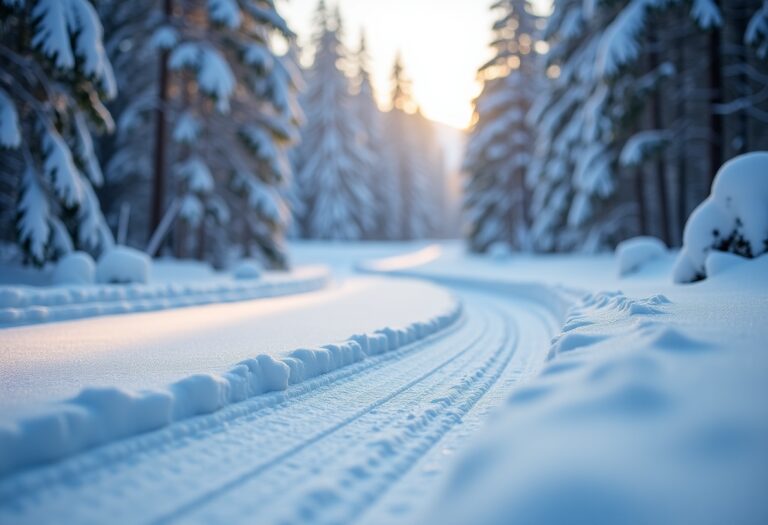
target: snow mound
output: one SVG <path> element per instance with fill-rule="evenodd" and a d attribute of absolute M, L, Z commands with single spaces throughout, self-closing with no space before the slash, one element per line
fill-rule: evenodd
<path fill-rule="evenodd" d="M 143 284 L 130 284 L 126 286 L 105 285 L 61 287 L 0 286 L 0 327 L 4 327 L 118 314 L 153 311 L 215 303 L 241 301 L 311 292 L 327 287 L 331 275 L 326 267 L 304 267 L 289 273 L 274 274 L 256 281 L 217 280 L 204 275 L 192 282 L 174 282 Z M 181 265 L 173 271 L 189 278 L 190 270 Z"/>
<path fill-rule="evenodd" d="M 151 265 L 151 260 L 149 256 L 135 249 L 123 246 L 117 246 L 105 252 L 100 258 L 96 266 L 96 278 L 97 282 L 107 284 L 120 284 L 139 283 L 146 284 L 149 280 Z"/>
<path fill-rule="evenodd" d="M 236 265 L 232 272 L 235 279 L 244 280 L 249 280 L 261 278 L 262 271 L 261 266 L 258 261 L 252 260 L 242 260 Z"/>
<path fill-rule="evenodd" d="M 70 400 L 51 404 L 36 412 L 23 414 L 8 422 L 0 422 L 0 476 L 33 465 L 53 461 L 108 442 L 156 429 L 190 417 L 212 413 L 226 406 L 266 393 L 286 390 L 290 385 L 296 385 L 388 352 L 396 351 L 448 329 L 462 317 L 463 307 L 455 298 L 444 312 L 426 320 L 414 322 L 404 327 L 387 327 L 375 332 L 355 335 L 345 341 L 316 348 L 301 348 L 280 359 L 265 354 L 245 360 L 223 373 L 195 374 L 181 379 L 161 389 L 132 391 L 116 388 L 87 388 Z M 313 388 L 311 383 L 303 388 Z"/>
<path fill-rule="evenodd" d="M 619 277 L 626 276 L 636 272 L 649 262 L 663 257 L 667 252 L 667 247 L 662 241 L 654 237 L 642 236 L 626 240 L 620 243 L 616 249 L 616 257 Z"/>
<path fill-rule="evenodd" d="M 768 508 L 764 497 L 767 424 L 763 406 L 753 402 L 765 393 L 765 346 L 752 333 L 752 347 L 727 339 L 710 341 L 712 332 L 703 327 L 724 312 L 720 301 L 705 309 L 673 304 L 662 295 L 634 299 L 617 292 L 585 296 L 568 317 L 574 327 L 553 343 L 553 359 L 536 378 L 515 392 L 456 462 L 437 499 L 417 523 L 494 525 L 509 523 L 537 524 L 558 523 L 764 523 Z M 632 316 L 631 304 L 650 305 L 661 312 L 653 316 Z M 761 318 L 758 313 L 745 327 Z"/>
<path fill-rule="evenodd" d="M 88 253 L 76 251 L 63 256 L 56 264 L 51 277 L 52 284 L 57 285 L 92 285 L 95 281 L 96 265 L 92 257 Z"/>
<path fill-rule="evenodd" d="M 673 270 L 673 280 L 679 284 L 705 279 L 708 275 L 706 265 L 707 256 L 712 251 L 728 252 L 747 258 L 758 257 L 768 251 L 768 152 L 757 152 L 739 156 L 725 163 L 719 171 L 713 183 L 711 195 L 695 209 L 687 221 L 684 232 L 683 247 Z"/>

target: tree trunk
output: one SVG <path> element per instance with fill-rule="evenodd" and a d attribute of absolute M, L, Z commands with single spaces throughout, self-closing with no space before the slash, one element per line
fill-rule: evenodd
<path fill-rule="evenodd" d="M 723 149 L 722 145 L 723 137 L 723 120 L 721 115 L 717 111 L 715 106 L 722 103 L 722 94 L 723 88 L 721 74 L 721 33 L 722 29 L 714 27 L 711 31 L 709 51 L 710 57 L 709 63 L 710 83 L 710 153 L 710 182 L 712 182 L 718 170 L 723 162 Z M 714 0 L 715 5 L 719 4 L 719 0 Z"/>
<path fill-rule="evenodd" d="M 667 182 L 666 160 L 664 154 L 659 154 L 655 164 L 656 178 L 661 225 L 660 224 L 661 237 L 668 246 L 671 242 Z M 662 100 L 658 89 L 654 89 L 651 102 L 651 125 L 654 130 L 663 130 L 662 104 Z M 649 30 L 651 41 L 649 56 L 649 65 L 651 71 L 656 71 L 659 66 L 658 46 L 660 45 L 660 40 L 654 35 L 652 30 Z"/>
<path fill-rule="evenodd" d="M 164 210 L 167 164 L 166 160 L 167 150 L 166 114 L 169 91 L 169 70 L 168 65 L 169 51 L 164 49 L 160 54 L 160 64 L 157 107 L 155 113 L 155 148 L 154 157 L 151 211 L 149 225 L 149 237 L 161 222 Z M 172 0 L 164 0 L 164 15 L 167 21 L 172 15 Z"/>
<path fill-rule="evenodd" d="M 638 209 L 638 230 L 640 235 L 648 235 L 647 218 L 647 210 L 645 196 L 645 189 L 642 169 L 637 168 L 635 175 L 635 186 Z"/>

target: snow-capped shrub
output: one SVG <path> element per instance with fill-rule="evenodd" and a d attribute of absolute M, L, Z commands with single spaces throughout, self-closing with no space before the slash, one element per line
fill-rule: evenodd
<path fill-rule="evenodd" d="M 98 261 L 96 268 L 96 280 L 100 283 L 148 283 L 151 266 L 151 260 L 148 255 L 140 251 L 124 246 L 117 246 L 104 253 Z"/>
<path fill-rule="evenodd" d="M 52 274 L 52 284 L 57 285 L 86 285 L 93 284 L 95 280 L 96 264 L 92 257 L 88 253 L 76 251 L 68 254 L 61 258 L 57 263 Z"/>
<path fill-rule="evenodd" d="M 746 262 L 746 259 L 738 255 L 731 253 L 716 251 L 712 251 L 706 256 L 705 267 L 707 277 L 712 277 L 720 274 L 741 263 Z"/>
<path fill-rule="evenodd" d="M 757 257 L 768 251 L 768 152 L 756 152 L 739 156 L 727 162 L 720 169 L 713 183 L 711 195 L 695 209 L 686 223 L 683 241 L 683 247 L 673 270 L 673 280 L 678 283 L 693 282 L 707 277 L 706 259 L 711 250 L 731 253 L 748 258 Z"/>
<path fill-rule="evenodd" d="M 663 256 L 667 253 L 667 247 L 662 241 L 654 237 L 648 236 L 640 236 L 620 242 L 616 249 L 616 260 L 619 276 L 625 276 L 638 271 L 646 264 Z"/>
<path fill-rule="evenodd" d="M 262 275 L 261 265 L 256 261 L 249 258 L 238 263 L 233 270 L 233 275 L 235 278 L 240 280 L 257 279 Z"/>

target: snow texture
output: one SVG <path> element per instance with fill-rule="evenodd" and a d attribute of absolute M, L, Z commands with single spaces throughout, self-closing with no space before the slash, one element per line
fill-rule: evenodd
<path fill-rule="evenodd" d="M 32 15 L 37 21 L 32 39 L 32 45 L 53 61 L 57 68 L 64 70 L 75 70 L 76 64 L 81 67 L 86 76 L 96 78 L 108 99 L 116 95 L 116 85 L 112 69 L 102 43 L 102 27 L 94 7 L 86 0 L 38 0 L 33 6 Z"/>
<path fill-rule="evenodd" d="M 748 258 L 760 256 L 768 250 L 768 168 L 768 152 L 755 152 L 736 157 L 724 164 L 718 172 L 713 183 L 711 195 L 693 211 L 686 224 L 683 239 L 683 246 L 673 272 L 674 281 L 679 284 L 707 278 L 706 259 L 711 250 L 730 252 Z"/>
<path fill-rule="evenodd" d="M 654 237 L 638 237 L 621 242 L 617 247 L 616 252 L 618 274 L 622 277 L 636 272 L 649 262 L 663 257 L 667 252 L 667 247 L 662 241 Z"/>
<path fill-rule="evenodd" d="M 236 265 L 232 272 L 235 279 L 242 280 L 250 280 L 259 279 L 262 274 L 262 268 L 258 261 L 254 260 L 243 260 Z"/>
<path fill-rule="evenodd" d="M 174 70 L 188 68 L 196 71 L 198 84 L 201 90 L 215 100 L 217 109 L 222 113 L 228 113 L 230 106 L 230 98 L 233 94 L 236 83 L 234 75 L 226 60 L 218 50 L 208 44 L 193 42 L 184 42 L 176 47 L 172 52 L 169 61 L 169 67 Z"/>
<path fill-rule="evenodd" d="M 96 277 L 96 263 L 88 253 L 76 251 L 68 254 L 58 260 L 55 265 L 52 275 L 51 282 L 55 285 L 90 285 L 94 284 Z"/>
<path fill-rule="evenodd" d="M 17 148 L 21 143 L 21 137 L 19 125 L 18 114 L 13 102 L 5 91 L 0 88 L 0 147 L 7 148 Z"/>
<path fill-rule="evenodd" d="M 329 272 L 323 267 L 308 267 L 279 277 L 275 276 L 257 281 L 236 281 L 201 279 L 186 283 L 178 282 L 140 284 L 136 283 L 122 286 L 107 285 L 42 288 L 23 286 L 0 286 L 0 327 L 14 326 L 126 313 L 153 311 L 215 303 L 240 301 L 309 292 L 324 288 L 329 282 Z M 123 273 L 111 274 L 119 279 L 127 276 Z"/>
<path fill-rule="evenodd" d="M 674 301 L 661 294 L 633 298 L 617 291 L 587 294 L 573 307 L 551 349 L 549 363 L 538 377 L 518 389 L 453 467 L 439 497 L 415 523 L 499 525 L 506 523 L 538 524 L 543 523 L 754 523 L 763 522 L 768 512 L 762 493 L 766 480 L 768 421 L 759 401 L 766 394 L 764 341 L 765 329 L 754 330 L 764 312 L 754 310 L 763 295 L 768 275 L 764 261 L 745 261 L 729 282 L 716 279 L 692 294 L 670 287 Z M 745 331 L 735 338 L 732 329 Z"/>
<path fill-rule="evenodd" d="M 267 392 L 280 391 L 376 355 L 396 350 L 438 333 L 456 323 L 462 314 L 462 305 L 455 300 L 446 312 L 429 319 L 414 322 L 402 328 L 386 327 L 371 333 L 355 335 L 345 341 L 316 348 L 297 348 L 286 357 L 276 359 L 269 355 L 261 355 L 243 361 L 221 374 L 194 374 L 179 380 L 162 389 L 138 391 L 128 391 L 117 388 L 87 388 L 70 400 L 49 405 L 39 411 L 21 415 L 11 423 L 0 426 L 0 476 L 31 465 L 53 461 L 108 442 L 156 429 L 193 416 L 211 413 L 224 407 Z"/>
<path fill-rule="evenodd" d="M 103 284 L 146 284 L 150 278 L 152 262 L 150 257 L 143 252 L 124 246 L 117 246 L 103 253 L 96 265 L 96 281 Z"/>

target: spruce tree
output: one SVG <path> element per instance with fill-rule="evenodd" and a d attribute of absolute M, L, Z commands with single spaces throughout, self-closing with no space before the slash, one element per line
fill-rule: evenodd
<path fill-rule="evenodd" d="M 190 0 L 173 0 L 171 14 L 156 30 L 153 39 L 159 52 L 167 56 L 168 84 L 173 87 L 167 100 L 160 95 L 155 103 L 164 107 L 154 117 L 167 119 L 170 126 L 167 148 L 171 192 L 183 204 L 175 233 L 177 254 L 208 259 L 223 265 L 233 242 L 243 254 L 260 258 L 269 266 L 284 267 L 288 264 L 283 239 L 291 215 L 284 199 L 291 177 L 288 149 L 298 139 L 297 126 L 300 114 L 296 99 L 298 74 L 293 67 L 275 53 L 272 47 L 275 35 L 292 42 L 295 36 L 278 13 L 272 0 L 212 1 L 204 5 Z M 189 175 L 211 174 L 212 184 L 197 185 L 191 182 L 208 178 Z M 159 140 L 167 140 L 161 132 Z"/>
<path fill-rule="evenodd" d="M 539 31 L 536 26 L 538 18 L 533 15 L 528 0 L 502 0 L 491 7 L 499 12 L 499 17 L 493 26 L 493 41 L 494 57 L 480 68 L 478 74 L 483 80 L 483 90 L 474 103 L 474 120 L 464 164 L 468 179 L 465 185 L 465 207 L 469 230 L 468 235 L 470 250 L 484 253 L 491 245 L 501 242 L 516 250 L 526 250 L 529 244 L 528 192 L 525 186 L 525 173 L 531 159 L 533 146 L 533 133 L 524 118 L 538 92 L 538 76 L 535 43 Z"/>
<path fill-rule="evenodd" d="M 425 127 L 430 125 L 422 115 L 412 95 L 410 81 L 405 73 L 402 57 L 398 54 L 392 69 L 391 109 L 387 115 L 387 133 L 394 173 L 399 187 L 398 224 L 401 238 L 406 240 L 424 238 L 432 235 L 436 228 L 435 192 L 431 191 L 431 184 L 436 174 L 435 157 L 427 153 L 435 149 L 434 138 L 431 133 L 425 135 Z"/>
<path fill-rule="evenodd" d="M 366 40 L 363 34 L 355 57 L 356 61 L 355 92 L 354 104 L 357 117 L 366 133 L 361 141 L 361 156 L 365 163 L 364 169 L 367 176 L 367 183 L 372 193 L 374 204 L 375 224 L 370 233 L 374 238 L 391 238 L 398 234 L 390 218 L 397 212 L 397 187 L 389 156 L 385 154 L 386 147 L 383 129 L 383 116 L 376 102 L 370 76 L 370 60 L 367 49 Z"/>
<path fill-rule="evenodd" d="M 0 6 L 0 164 L 2 180 L 15 180 L 16 207 L 15 236 L 27 262 L 40 265 L 74 249 L 84 249 L 96 254 L 113 244 L 112 236 L 104 220 L 94 188 L 102 183 L 103 176 L 95 154 L 91 130 L 110 131 L 114 123 L 103 103 L 117 93 L 111 66 L 103 47 L 101 22 L 93 6 L 86 0 L 40 0 L 33 2 L 2 0 Z"/>
<path fill-rule="evenodd" d="M 316 13 L 318 30 L 314 40 L 316 50 L 313 64 L 307 75 L 307 90 L 303 98 L 306 120 L 302 133 L 297 176 L 306 211 L 302 219 L 304 236 L 316 239 L 349 240 L 362 238 L 374 227 L 373 200 L 368 184 L 366 168 L 372 161 L 365 157 L 366 134 L 355 111 L 349 80 L 343 71 L 339 69 L 339 63 L 347 58 L 340 36 L 342 28 L 339 13 L 330 14 L 321 0 Z"/>

